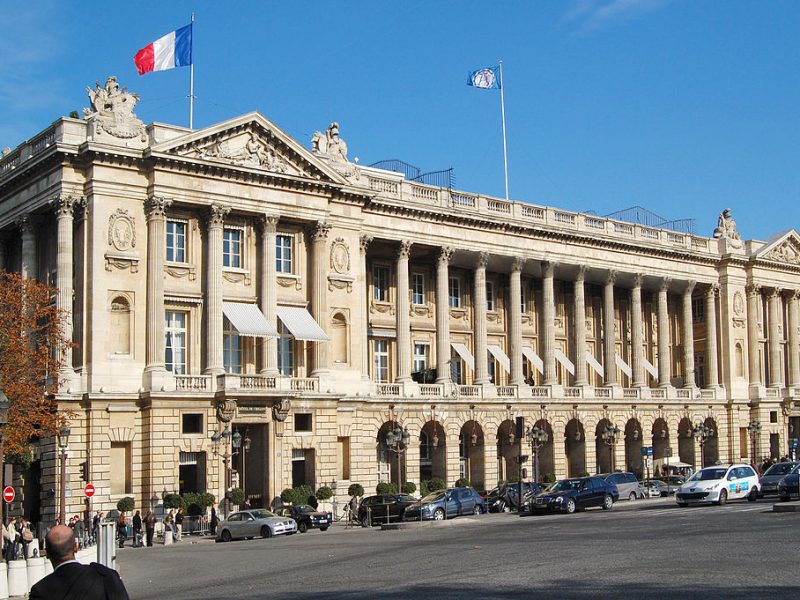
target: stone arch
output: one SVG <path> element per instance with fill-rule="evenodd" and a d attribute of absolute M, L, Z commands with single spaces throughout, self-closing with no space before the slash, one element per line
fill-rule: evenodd
<path fill-rule="evenodd" d="M 643 432 L 641 424 L 637 418 L 633 417 L 626 422 L 624 433 L 625 455 L 625 470 L 632 472 L 637 478 L 642 479 L 644 474 L 644 462 L 642 454 L 643 442 Z"/>
<path fill-rule="evenodd" d="M 461 471 L 475 489 L 481 490 L 485 488 L 485 437 L 481 426 L 476 420 L 469 420 L 461 428 L 459 436 L 459 454 Z"/>
<path fill-rule="evenodd" d="M 515 422 L 509 418 L 500 423 L 497 429 L 496 444 L 497 442 L 498 480 L 504 481 L 515 480 L 518 476 L 518 465 L 515 458 L 520 455 L 518 439 L 516 439 Z"/>
<path fill-rule="evenodd" d="M 406 479 L 406 456 L 407 448 L 399 448 L 393 449 L 387 443 L 387 434 L 391 431 L 404 428 L 397 420 L 391 420 L 383 423 L 379 429 L 376 438 L 376 460 L 378 468 L 378 481 L 385 481 L 386 474 L 388 477 L 388 482 L 395 483 L 399 492 Z"/>
<path fill-rule="evenodd" d="M 653 477 L 658 477 L 666 474 L 664 465 L 668 463 L 673 453 L 670 444 L 670 429 L 666 420 L 662 418 L 658 418 L 654 422 L 651 429 L 653 453 Z"/>
<path fill-rule="evenodd" d="M 109 337 L 109 350 L 111 354 L 120 355 L 127 355 L 131 354 L 131 327 L 132 315 L 131 304 L 128 298 L 121 294 L 115 296 L 112 300 L 110 306 Z"/>
<path fill-rule="evenodd" d="M 679 422 L 676 434 L 678 438 L 679 461 L 691 465 L 696 465 L 695 444 L 693 434 L 693 424 L 689 417 L 683 417 Z"/>
<path fill-rule="evenodd" d="M 604 438 L 603 434 L 606 427 L 615 427 L 609 418 L 602 418 L 596 423 L 595 432 L 596 473 L 611 473 L 614 469 L 614 445 Z"/>
<path fill-rule="evenodd" d="M 329 344 L 331 355 L 331 360 L 334 365 L 341 364 L 349 364 L 349 329 L 346 315 L 340 311 L 336 311 L 331 318 L 330 331 L 331 340 Z"/>
<path fill-rule="evenodd" d="M 546 480 L 548 475 L 555 477 L 555 465 L 554 436 L 553 429 L 549 422 L 545 419 L 540 419 L 533 425 L 546 432 L 547 436 L 546 441 L 535 452 L 532 458 L 534 461 L 532 474 L 538 483 Z"/>
<path fill-rule="evenodd" d="M 564 438 L 565 436 L 565 451 L 567 459 L 567 475 L 570 477 L 575 477 L 587 472 L 586 467 L 586 437 L 584 427 L 579 418 L 573 418 L 566 424 Z"/>
<path fill-rule="evenodd" d="M 703 460 L 702 467 L 709 466 L 716 464 L 719 460 L 719 429 L 715 420 L 713 417 L 710 416 L 705 419 L 704 423 L 711 431 L 711 435 L 707 437 L 703 445 L 702 452 Z"/>
<path fill-rule="evenodd" d="M 440 421 L 428 421 L 421 427 L 419 438 L 420 466 L 420 482 L 429 480 L 433 478 L 439 478 L 447 483 L 447 466 L 446 433 Z"/>

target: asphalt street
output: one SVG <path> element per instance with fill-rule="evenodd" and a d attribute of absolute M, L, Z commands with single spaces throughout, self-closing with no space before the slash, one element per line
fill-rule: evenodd
<path fill-rule="evenodd" d="M 612 598 L 635 595 L 644 598 L 758 599 L 771 595 L 789 598 L 800 597 L 800 573 L 793 566 L 800 548 L 800 513 L 773 514 L 772 501 L 680 508 L 671 500 L 621 502 L 608 512 L 597 509 L 571 515 L 554 514 L 520 517 L 515 514 L 494 514 L 459 518 L 440 524 L 425 523 L 412 530 L 390 531 L 333 526 L 328 532 L 314 531 L 289 537 L 216 544 L 207 540 L 164 547 L 121 550 L 118 556 L 121 573 L 132 600 L 167 599 L 218 600 L 266 598 L 361 600 L 368 598 L 476 598 L 528 598 L 541 595 L 569 599 Z"/>

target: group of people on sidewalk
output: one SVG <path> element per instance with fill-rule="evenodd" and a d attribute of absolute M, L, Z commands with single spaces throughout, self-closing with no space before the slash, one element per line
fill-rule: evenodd
<path fill-rule="evenodd" d="M 119 548 L 123 548 L 128 538 L 128 527 L 131 526 L 132 547 L 152 547 L 157 523 L 159 519 L 153 511 L 148 510 L 143 518 L 140 511 L 136 510 L 129 522 L 125 512 L 121 512 L 116 521 Z M 160 520 L 163 524 L 164 536 L 171 535 L 173 543 L 182 541 L 184 521 L 186 516 L 182 507 L 176 511 L 171 510 Z M 215 506 L 212 506 L 209 523 L 211 535 L 214 535 L 219 520 Z M 99 529 L 99 523 L 102 518 L 102 514 L 99 510 L 100 521 L 96 515 L 97 524 Z"/>
<path fill-rule="evenodd" d="M 35 538 L 29 522 L 23 518 L 12 517 L 7 525 L 0 523 L 0 531 L 2 531 L 3 549 L 3 556 L 7 562 L 9 561 L 28 556 L 28 546 Z"/>

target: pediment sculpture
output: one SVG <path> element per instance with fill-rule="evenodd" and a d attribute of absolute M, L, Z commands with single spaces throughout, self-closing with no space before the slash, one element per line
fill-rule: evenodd
<path fill-rule="evenodd" d="M 788 264 L 796 266 L 800 265 L 800 248 L 798 248 L 798 242 L 792 238 L 788 238 L 764 255 L 763 258 L 774 261 Z"/>
<path fill-rule="evenodd" d="M 265 142 L 252 131 L 248 131 L 245 135 L 226 139 L 203 140 L 191 146 L 190 152 L 186 156 L 204 159 L 222 160 L 238 166 L 244 166 L 264 169 L 276 173 L 290 173 L 290 167 L 286 160 L 278 154 L 275 148 Z"/>
<path fill-rule="evenodd" d="M 313 154 L 327 160 L 329 165 L 338 173 L 347 179 L 352 181 L 356 181 L 360 179 L 360 172 L 357 166 L 347 160 L 347 144 L 339 135 L 339 126 L 338 122 L 332 122 L 328 127 L 324 135 L 321 131 L 314 132 L 311 141 L 311 146 Z"/>
<path fill-rule="evenodd" d="M 742 246 L 741 237 L 736 228 L 736 223 L 732 216 L 732 212 L 730 208 L 725 208 L 722 213 L 720 213 L 717 226 L 713 233 L 713 237 L 719 239 L 727 239 L 733 248 L 739 248 Z"/>
<path fill-rule="evenodd" d="M 140 97 L 136 94 L 128 92 L 125 87 L 121 88 L 115 76 L 109 76 L 103 86 L 97 81 L 94 89 L 87 86 L 87 91 L 91 107 L 83 109 L 84 115 L 93 126 L 95 136 L 102 137 L 104 133 L 122 140 L 136 140 L 140 142 L 146 142 L 147 138 L 144 124 L 136 116 L 133 111 Z"/>

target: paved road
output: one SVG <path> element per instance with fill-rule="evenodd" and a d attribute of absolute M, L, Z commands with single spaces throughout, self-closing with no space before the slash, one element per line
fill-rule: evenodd
<path fill-rule="evenodd" d="M 463 599 L 548 597 L 581 600 L 638 595 L 643 598 L 759 599 L 772 595 L 788 598 L 800 598 L 800 573 L 795 566 L 800 545 L 800 513 L 775 514 L 769 501 L 680 509 L 670 501 L 652 500 L 618 504 L 610 513 L 594 509 L 572 515 L 544 515 L 521 518 L 514 514 L 463 517 L 441 524 L 426 524 L 410 532 L 336 528 L 283 538 L 216 544 L 210 542 L 121 551 L 118 560 L 132 600 L 266 598 L 349 600 L 414 598 Z"/>

